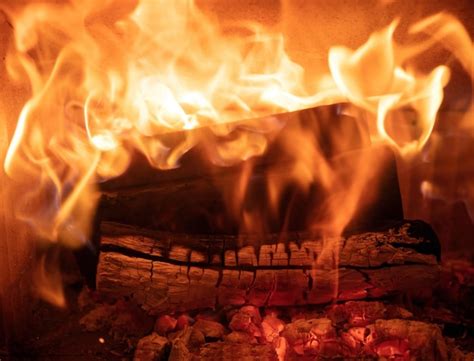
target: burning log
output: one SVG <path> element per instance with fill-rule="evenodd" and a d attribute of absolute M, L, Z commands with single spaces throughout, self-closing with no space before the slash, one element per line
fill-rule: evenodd
<path fill-rule="evenodd" d="M 362 120 L 341 114 L 342 104 L 330 106 L 324 106 L 276 115 L 272 118 L 281 122 L 283 128 L 273 133 L 264 153 L 224 167 L 218 162 L 207 144 L 220 144 L 214 147 L 226 146 L 228 139 L 238 139 L 244 133 L 249 131 L 245 121 L 234 124 L 235 129 L 226 137 L 217 137 L 208 127 L 193 131 L 206 140 L 181 156 L 180 167 L 159 171 L 149 165 L 149 161 L 136 153 L 128 171 L 121 176 L 100 185 L 102 194 L 97 219 L 157 230 L 178 233 L 208 233 L 231 234 L 240 233 L 242 221 L 231 208 L 237 203 L 244 209 L 257 213 L 263 218 L 267 233 L 278 233 L 284 228 L 289 231 L 299 231 L 325 217 L 323 205 L 328 205 L 336 195 L 344 200 L 360 166 L 372 159 L 377 159 L 378 170 L 370 175 L 360 175 L 366 190 L 363 201 L 352 216 L 350 227 L 355 228 L 373 229 L 387 220 L 403 220 L 403 210 L 394 153 L 388 147 L 370 146 L 369 137 Z M 294 149 L 288 149 L 288 138 L 294 134 L 308 136 L 319 150 L 321 159 L 308 165 L 307 170 L 319 174 L 319 167 L 325 164 L 331 171 L 332 183 L 339 185 L 328 191 L 321 181 L 315 181 L 304 191 L 297 179 L 287 179 L 289 170 L 300 169 L 301 165 Z M 181 143 L 190 132 L 175 132 L 165 135 L 162 140 L 169 148 Z M 270 192 L 268 184 L 281 186 L 278 200 L 270 213 L 268 196 Z M 245 182 L 245 196 L 236 200 L 236 189 Z M 260 124 L 266 122 L 265 118 L 253 120 Z M 272 212 L 279 215 L 271 217 Z"/>
<path fill-rule="evenodd" d="M 432 229 L 422 221 L 406 221 L 383 230 L 361 233 L 335 239 L 323 239 L 307 233 L 293 233 L 284 235 L 260 237 L 252 236 L 210 236 L 187 235 L 159 232 L 108 222 L 102 222 L 101 249 L 97 272 L 97 287 L 99 291 L 117 297 L 128 296 L 152 315 L 168 311 L 179 311 L 229 305 L 283 306 L 287 305 L 320 304 L 336 300 L 348 300 L 380 297 L 395 294 L 408 294 L 415 297 L 425 297 L 430 295 L 438 280 L 439 243 Z"/>

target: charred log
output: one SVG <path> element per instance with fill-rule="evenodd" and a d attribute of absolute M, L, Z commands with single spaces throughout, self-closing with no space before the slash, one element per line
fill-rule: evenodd
<path fill-rule="evenodd" d="M 210 174 L 173 179 L 172 170 L 162 172 L 164 179 L 153 184 L 126 187 L 102 191 L 98 218 L 104 221 L 128 224 L 149 229 L 177 233 L 208 234 L 239 234 L 242 220 L 230 211 L 228 202 L 233 196 L 244 172 L 242 164 Z M 295 164 L 290 160 L 281 160 L 269 170 L 267 164 L 253 165 L 252 173 L 246 186 L 246 196 L 241 201 L 241 208 L 249 211 L 253 214 L 259 214 L 267 232 L 276 233 L 283 229 L 291 232 L 307 229 L 308 225 L 321 222 L 325 219 L 327 210 L 324 205 L 329 204 L 334 196 L 344 199 L 335 189 L 329 192 L 318 184 L 312 185 L 310 189 L 304 190 L 296 183 L 287 184 L 281 194 L 275 209 L 269 210 L 268 183 L 277 183 Z M 372 230 L 388 220 L 403 220 L 402 206 L 394 155 L 385 147 L 374 147 L 369 149 L 362 149 L 349 151 L 327 161 L 335 169 L 351 168 L 347 164 L 353 164 L 363 158 L 370 159 L 375 153 L 384 165 L 372 176 L 366 179 L 365 187 L 373 191 L 367 193 L 347 228 L 353 231 L 357 229 Z M 339 176 L 337 182 L 348 185 L 353 180 L 349 174 Z M 344 187 L 338 192 L 346 192 Z"/>
<path fill-rule="evenodd" d="M 413 296 L 425 297 L 430 295 L 438 280 L 439 242 L 429 226 L 419 221 L 407 221 L 388 229 L 357 234 L 345 237 L 325 239 L 306 233 L 295 233 L 262 237 L 248 236 L 183 235 L 153 231 L 107 222 L 102 222 L 101 251 L 97 273 L 97 289 L 104 293 L 119 297 L 126 296 L 131 298 L 151 314 L 163 312 L 205 308 L 228 305 L 253 304 L 257 306 L 276 306 L 326 303 L 332 301 L 383 297 L 394 294 L 409 294 Z"/>
<path fill-rule="evenodd" d="M 160 136 L 160 143 L 173 150 L 192 135 L 202 140 L 179 158 L 179 167 L 163 170 L 151 166 L 149 161 L 139 154 L 135 154 L 129 169 L 121 176 L 99 185 L 102 192 L 98 219 L 163 231 L 182 233 L 221 234 L 235 234 L 240 232 L 241 219 L 229 210 L 229 199 L 233 197 L 237 185 L 242 182 L 241 176 L 252 169 L 246 185 L 246 193 L 240 204 L 241 208 L 262 216 L 266 227 L 266 232 L 299 231 L 325 217 L 323 205 L 329 202 L 329 197 L 334 197 L 336 189 L 329 191 L 316 181 L 309 189 L 302 190 L 299 182 L 289 181 L 281 191 L 278 204 L 269 213 L 268 204 L 268 183 L 277 182 L 299 164 L 299 160 L 288 146 L 288 138 L 293 134 L 305 134 L 319 151 L 329 168 L 336 170 L 343 169 L 347 172 L 334 172 L 334 182 L 342 185 L 349 185 L 353 180 L 352 167 L 362 159 L 378 159 L 380 169 L 365 180 L 364 187 L 369 190 L 351 220 L 351 228 L 364 228 L 368 230 L 387 220 L 403 220 L 403 211 L 394 154 L 390 149 L 371 145 L 369 134 L 364 119 L 344 115 L 342 103 L 275 115 L 271 118 L 280 125 L 267 134 L 265 151 L 242 161 L 226 163 L 216 158 L 216 149 L 222 147 L 229 148 L 228 142 L 241 138 L 243 134 L 261 134 L 256 130 L 268 124 L 268 118 L 263 118 L 238 122 L 229 125 L 230 133 L 224 136 L 215 134 L 209 126 L 185 132 L 174 132 Z M 341 186 L 339 192 L 346 193 L 346 186 Z"/>

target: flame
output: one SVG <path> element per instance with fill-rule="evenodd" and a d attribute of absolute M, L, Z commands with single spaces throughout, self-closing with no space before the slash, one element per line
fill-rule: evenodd
<path fill-rule="evenodd" d="M 378 136 L 396 147 L 398 143 L 387 133 L 385 122 L 389 112 L 405 106 L 411 106 L 416 113 L 420 122 L 421 132 L 419 136 L 406 144 L 398 146 L 399 150 L 403 153 L 418 151 L 425 145 L 433 129 L 437 113 L 443 98 L 443 89 L 449 79 L 449 69 L 442 65 L 438 66 L 427 75 L 418 75 L 404 69 L 403 65 L 408 60 L 403 57 L 403 52 L 399 52 L 397 58 L 393 37 L 398 21 L 396 20 L 381 32 L 374 33 L 364 45 L 355 51 L 342 47 L 333 47 L 329 53 L 329 63 L 334 79 L 338 86 L 351 102 L 375 114 Z M 413 29 L 417 30 L 421 24 L 417 24 Z M 417 55 L 410 52 L 410 58 Z"/>
<path fill-rule="evenodd" d="M 346 102 L 364 111 L 369 123 L 372 143 L 388 144 L 405 156 L 416 154 L 424 147 L 430 138 L 451 71 L 442 63 L 426 72 L 418 70 L 416 58 L 441 41 L 470 73 L 472 41 L 460 23 L 443 12 L 410 26 L 410 35 L 429 34 L 427 39 L 414 45 L 397 44 L 393 39 L 399 20 L 372 34 L 365 44 L 354 50 L 340 46 L 332 46 L 328 55 L 328 69 L 312 77 L 285 52 L 285 35 L 256 23 L 244 22 L 222 23 L 199 9 L 192 0 L 164 1 L 72 1 L 65 3 L 32 3 L 24 5 L 7 4 L 3 6 L 14 27 L 14 40 L 6 63 L 12 80 L 30 87 L 31 97 L 23 107 L 4 162 L 6 174 L 31 189 L 19 198 L 17 215 L 32 225 L 39 238 L 48 244 L 59 242 L 75 248 L 86 244 L 91 232 L 91 220 L 98 200 L 97 184 L 124 173 L 128 169 L 134 149 L 142 152 L 152 166 L 161 169 L 178 168 L 181 156 L 198 144 L 204 143 L 212 163 L 224 166 L 247 160 L 236 191 L 224 189 L 230 212 L 242 222 L 241 232 L 265 232 L 267 218 L 281 216 L 276 206 L 287 184 L 296 184 L 304 193 L 316 185 L 329 194 L 322 219 L 309 217 L 308 228 L 321 230 L 326 235 L 340 235 L 365 196 L 367 179 L 375 176 L 383 160 L 372 153 L 365 153 L 352 161 L 329 162 L 315 137 L 303 127 L 295 127 L 283 138 L 282 147 L 294 160 L 292 168 L 282 173 L 278 167 L 270 168 L 266 176 L 269 210 L 249 210 L 242 206 L 252 172 L 252 158 L 263 154 L 283 127 L 281 119 L 270 115 L 318 106 Z M 407 106 L 416 113 L 416 135 L 393 131 L 389 126 Z M 182 137 L 171 145 L 163 141 L 166 134 L 183 130 Z M 238 128 L 234 121 L 259 118 Z M 218 142 L 201 129 L 206 127 L 211 130 Z M 343 145 L 345 139 L 334 139 L 335 143 Z"/>

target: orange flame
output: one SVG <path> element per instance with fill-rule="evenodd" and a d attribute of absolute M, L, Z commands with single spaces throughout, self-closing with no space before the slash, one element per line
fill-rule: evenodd
<path fill-rule="evenodd" d="M 366 111 L 373 141 L 389 144 L 405 155 L 419 152 L 429 140 L 449 77 L 449 69 L 442 64 L 425 73 L 417 70 L 415 57 L 441 41 L 468 70 L 473 43 L 457 19 L 440 13 L 413 25 L 408 32 L 414 35 L 428 32 L 429 38 L 416 46 L 396 44 L 393 37 L 398 21 L 372 34 L 368 41 L 356 50 L 334 45 L 328 53 L 329 71 L 308 79 L 304 69 L 290 58 L 285 49 L 284 35 L 254 23 L 237 23 L 224 26 L 199 10 L 192 0 L 166 1 L 71 1 L 67 3 L 34 3 L 23 6 L 8 5 L 5 9 L 15 29 L 14 40 L 7 64 L 11 79 L 29 84 L 31 97 L 22 110 L 4 162 L 5 170 L 9 176 L 30 186 L 31 191 L 21 197 L 18 206 L 18 215 L 32 224 L 39 237 L 49 242 L 62 242 L 77 248 L 88 241 L 91 220 L 97 200 L 96 183 L 124 173 L 130 163 L 133 148 L 141 151 L 155 168 L 168 169 L 178 167 L 180 157 L 197 144 L 209 140 L 198 131 L 186 132 L 183 140 L 172 146 L 162 143 L 161 135 L 178 130 L 191 130 L 207 126 L 219 137 L 229 134 L 235 127 L 235 120 L 263 118 L 239 131 L 239 137 L 217 144 L 207 144 L 213 163 L 228 165 L 263 154 L 272 138 L 282 127 L 281 121 L 270 114 L 347 101 Z M 267 175 L 268 200 L 273 212 L 286 184 L 294 182 L 304 191 L 316 183 L 331 195 L 323 220 L 315 219 L 307 226 L 335 236 L 343 231 L 361 201 L 367 179 L 374 176 L 381 160 L 372 155 L 365 155 L 353 163 L 329 163 L 315 140 L 305 129 L 294 128 L 285 138 L 283 149 L 297 161 L 284 175 L 272 168 Z M 229 208 L 242 222 L 242 231 L 266 230 L 259 215 L 240 208 L 252 167 L 250 163 L 244 170 L 237 191 L 229 195 Z M 387 124 L 399 110 L 409 107 L 416 113 L 418 130 L 414 137 L 391 132 Z"/>
<path fill-rule="evenodd" d="M 444 66 L 439 66 L 434 69 L 427 76 L 415 74 L 403 68 L 404 64 L 408 59 L 403 59 L 403 51 L 396 53 L 393 37 L 398 21 L 394 21 L 385 30 L 373 34 L 365 44 L 354 52 L 342 47 L 335 47 L 330 50 L 329 57 L 329 62 L 334 79 L 341 90 L 351 102 L 375 114 L 378 136 L 393 145 L 397 146 L 396 140 L 388 135 L 385 125 L 385 121 L 388 114 L 392 110 L 406 106 L 411 106 L 415 111 L 421 124 L 421 134 L 415 139 L 406 144 L 399 146 L 401 152 L 419 151 L 426 143 L 433 129 L 437 113 L 443 98 L 443 89 L 449 78 L 449 69 Z M 411 29 L 418 29 L 419 25 Z M 411 57 L 418 55 L 411 53 Z"/>

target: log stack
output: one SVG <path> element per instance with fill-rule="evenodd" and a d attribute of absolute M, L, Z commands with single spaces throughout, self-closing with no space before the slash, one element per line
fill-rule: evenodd
<path fill-rule="evenodd" d="M 166 172 L 153 170 L 143 162 L 137 161 L 125 175 L 102 186 L 103 195 L 99 210 L 99 256 L 95 282 L 99 291 L 117 297 L 129 297 L 151 314 L 234 305 L 277 306 L 321 304 L 333 301 L 386 297 L 393 294 L 408 294 L 419 297 L 428 296 L 438 279 L 439 243 L 429 225 L 416 221 L 404 221 L 394 155 L 388 149 L 372 147 L 362 120 L 345 115 L 340 105 L 305 110 L 276 116 L 285 126 L 273 135 L 265 153 L 250 160 L 225 168 L 209 162 L 209 149 L 198 145 L 183 156 L 180 167 Z M 303 232 L 320 211 L 324 217 L 324 205 L 333 194 L 315 185 L 304 194 L 296 185 L 289 184 L 277 207 L 282 218 L 270 219 L 262 234 L 241 234 L 239 218 L 229 212 L 226 197 L 233 192 L 247 166 L 253 169 L 246 188 L 248 197 L 242 200 L 242 209 L 258 209 L 264 216 L 268 201 L 264 196 L 268 174 L 278 177 L 299 161 L 285 148 L 286 136 L 296 130 L 307 132 L 324 154 L 329 167 L 353 164 L 358 159 L 371 159 L 371 153 L 384 160 L 379 172 L 366 180 L 365 187 L 376 191 L 355 214 L 342 237 L 324 237 L 320 234 Z M 236 123 L 233 132 L 219 140 L 207 128 L 196 130 L 216 144 L 248 130 L 248 122 L 242 128 Z M 163 141 L 178 142 L 185 134 L 172 134 Z M 346 172 L 338 182 L 350 185 L 350 174 Z"/>
<path fill-rule="evenodd" d="M 302 197 L 295 189 L 289 189 L 289 197 L 283 197 L 279 206 L 292 216 L 283 222 L 277 218 L 265 231 L 258 234 L 241 234 L 237 220 L 228 214 L 221 190 L 233 190 L 245 164 L 223 169 L 211 166 L 200 155 L 199 149 L 193 149 L 183 157 L 180 168 L 162 173 L 153 171 L 140 162 L 122 177 L 102 186 L 103 193 L 98 215 L 97 244 L 99 248 L 95 283 L 99 293 L 140 307 L 148 317 L 157 319 L 153 332 L 138 342 L 134 360 L 164 359 L 175 360 L 259 359 L 264 360 L 305 360 L 319 357 L 360 358 L 376 358 L 457 359 L 456 346 L 446 343 L 428 311 L 436 300 L 440 281 L 440 243 L 432 228 L 422 221 L 404 220 L 393 153 L 367 146 L 365 135 L 361 132 L 359 140 L 342 150 L 328 145 L 328 163 L 337 158 L 349 163 L 352 156 L 360 159 L 360 152 L 378 152 L 387 158 L 378 178 L 368 180 L 366 188 L 380 190 L 365 209 L 359 209 L 341 237 L 329 237 L 317 232 L 300 231 L 307 222 L 306 215 L 325 203 L 325 194 L 316 188 Z M 280 163 L 282 170 L 291 165 L 291 158 L 280 157 L 277 138 L 261 158 L 252 160 L 253 171 L 248 184 L 249 198 L 244 206 L 266 206 L 265 200 L 259 198 L 268 168 Z M 320 144 L 340 136 L 331 126 L 353 120 L 342 117 L 331 107 L 286 114 L 289 128 L 295 122 L 310 124 L 322 119 L 321 128 L 329 132 L 319 134 Z M 422 306 L 415 316 L 413 305 Z M 111 307 L 107 296 L 104 307 Z M 107 318 L 117 317 L 114 310 Z M 409 311 L 396 305 L 408 305 Z M 298 202 L 286 202 L 297 197 Z"/>

